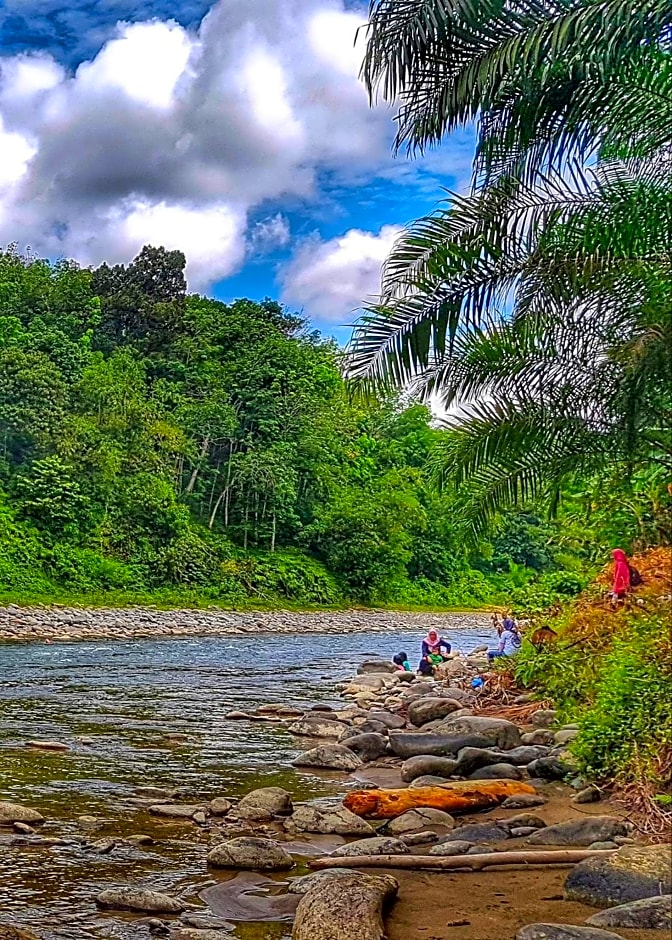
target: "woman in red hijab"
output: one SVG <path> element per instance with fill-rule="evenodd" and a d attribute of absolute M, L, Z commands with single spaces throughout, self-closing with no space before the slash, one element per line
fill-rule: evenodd
<path fill-rule="evenodd" d="M 612 598 L 614 601 L 623 599 L 631 586 L 630 569 L 627 558 L 623 550 L 619 549 L 615 549 L 612 553 L 614 560 L 614 570 L 612 592 Z"/>

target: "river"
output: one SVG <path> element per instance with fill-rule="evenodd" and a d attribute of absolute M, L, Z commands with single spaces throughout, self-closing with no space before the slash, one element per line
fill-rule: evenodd
<path fill-rule="evenodd" d="M 335 683 L 353 674 L 361 660 L 376 654 L 388 658 L 403 648 L 415 658 L 421 636 L 417 632 L 371 635 L 366 633 L 232 636 L 59 644 L 7 644 L 0 647 L 0 797 L 39 809 L 48 820 L 40 831 L 43 836 L 82 838 L 81 815 L 99 819 L 89 840 L 148 832 L 158 840 L 156 849 L 114 857 L 96 854 L 81 844 L 49 847 L 17 845 L 10 834 L 0 835 L 0 925 L 11 913 L 13 923 L 39 927 L 43 938 L 84 937 L 124 940 L 149 936 L 134 920 L 97 914 L 91 900 L 101 887 L 133 881 L 156 888 L 184 892 L 192 900 L 212 880 L 203 863 L 206 838 L 194 824 L 159 822 L 134 800 L 137 786 L 182 787 L 181 799 L 220 795 L 237 796 L 257 786 L 283 785 L 299 800 L 343 792 L 343 776 L 303 773 L 289 766 L 300 743 L 278 724 L 226 720 L 227 711 L 277 703 L 307 708 L 316 703 L 339 704 Z M 481 618 L 465 616 L 449 636 L 455 648 L 466 650 L 494 639 Z M 233 936 L 245 939 L 286 937 L 286 925 L 238 923 Z M 61 741 L 71 748 L 65 752 L 44 752 L 24 747 L 30 739 Z"/>

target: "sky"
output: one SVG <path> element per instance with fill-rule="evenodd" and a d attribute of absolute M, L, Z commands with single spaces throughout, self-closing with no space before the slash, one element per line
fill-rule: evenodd
<path fill-rule="evenodd" d="M 185 251 L 189 288 L 228 301 L 241 297 L 278 299 L 324 333 L 345 343 L 359 306 L 378 291 L 381 263 L 405 224 L 433 210 L 447 189 L 463 189 L 469 178 L 474 139 L 467 130 L 418 160 L 393 155 L 394 111 L 381 102 L 372 107 L 358 75 L 364 46 L 356 31 L 366 20 L 364 6 L 345 0 L 138 0 L 0 0 L 0 246 L 14 242 L 48 258 L 70 257 L 85 265 L 129 262 L 146 243 Z"/>

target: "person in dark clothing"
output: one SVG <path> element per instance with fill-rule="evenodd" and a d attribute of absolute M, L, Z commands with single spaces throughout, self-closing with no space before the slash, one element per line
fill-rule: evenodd
<path fill-rule="evenodd" d="M 451 645 L 445 638 L 441 637 L 436 630 L 432 628 L 422 642 L 421 660 L 419 665 L 418 670 L 422 675 L 432 675 L 434 670 L 435 666 L 440 665 L 450 654 L 452 649 Z"/>

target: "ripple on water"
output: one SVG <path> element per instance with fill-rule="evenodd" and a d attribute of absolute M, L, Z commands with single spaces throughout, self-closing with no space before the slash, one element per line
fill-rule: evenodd
<path fill-rule="evenodd" d="M 214 882 L 205 865 L 209 837 L 193 824 L 158 820 L 129 799 L 140 784 L 177 788 L 199 800 L 222 794 L 238 795 L 257 786 L 280 785 L 290 790 L 297 800 L 343 792 L 342 775 L 304 773 L 290 766 L 298 750 L 295 740 L 279 725 L 226 721 L 227 711 L 280 703 L 305 707 L 316 703 L 339 704 L 331 682 L 322 681 L 326 674 L 336 682 L 351 675 L 359 662 L 376 652 L 388 658 L 400 649 L 417 650 L 421 639 L 419 633 L 337 634 L 274 635 L 147 640 L 128 642 L 0 646 L 0 667 L 6 680 L 0 689 L 0 797 L 34 806 L 47 817 L 42 836 L 83 837 L 76 817 L 89 814 L 103 820 L 92 839 L 150 833 L 157 843 L 137 855 L 97 855 L 82 844 L 42 848 L 9 844 L 10 835 L 0 836 L 2 871 L 0 882 L 0 921 L 38 927 L 44 939 L 137 940 L 148 935 L 135 916 L 98 913 L 92 900 L 102 888 L 128 883 L 178 894 L 199 905 L 199 893 Z M 284 940 L 289 936 L 286 924 L 239 921 L 233 934 L 241 940 Z M 455 647 L 467 649 L 492 639 L 488 629 L 448 630 Z M 29 751 L 21 745 L 29 739 L 62 740 L 71 746 L 68 752 Z M 274 892 L 267 885 L 247 885 L 247 904 L 253 908 Z"/>

